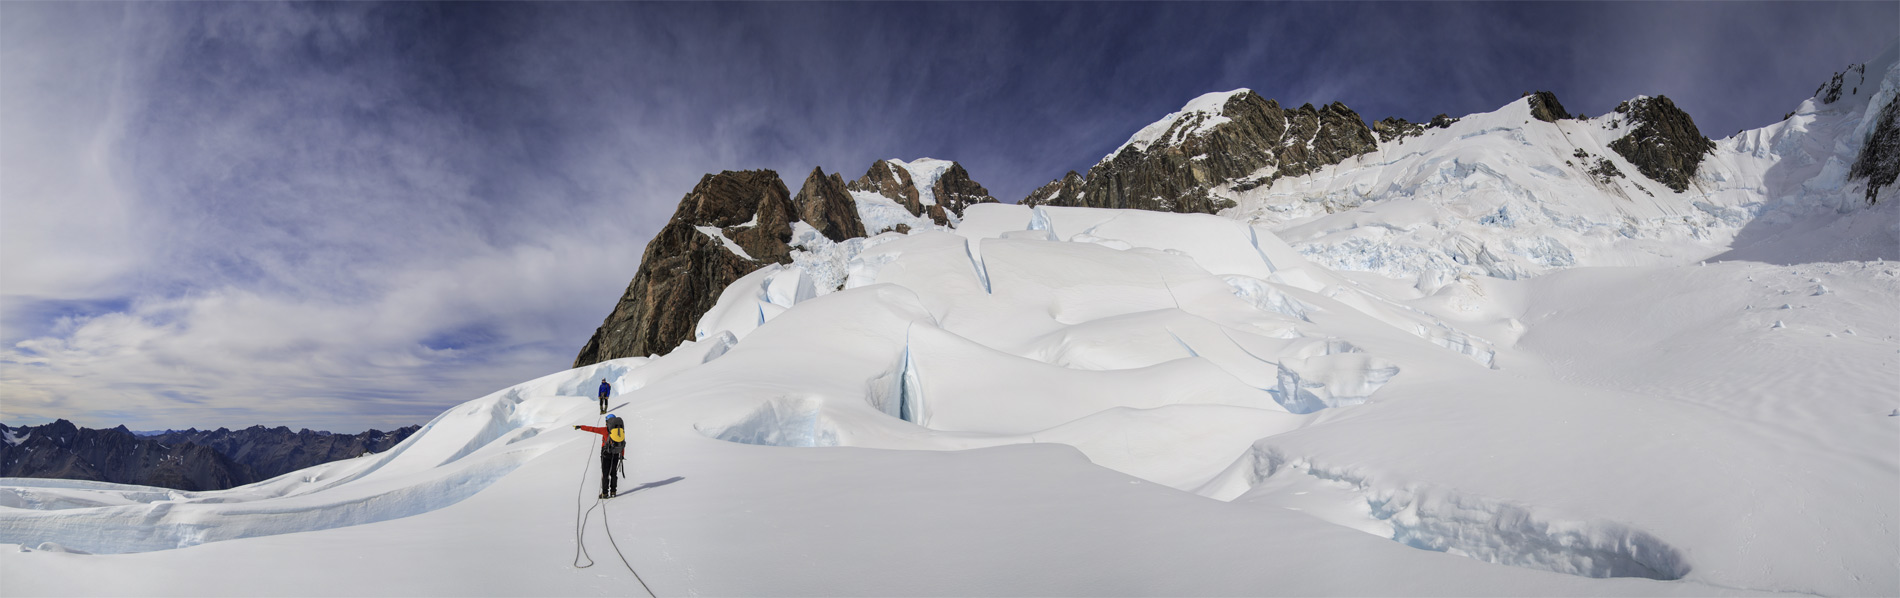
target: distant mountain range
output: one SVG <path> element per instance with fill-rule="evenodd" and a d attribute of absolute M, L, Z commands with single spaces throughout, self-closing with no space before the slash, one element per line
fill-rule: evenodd
<path fill-rule="evenodd" d="M 15 427 L 0 424 L 0 477 L 57 478 L 153 486 L 191 491 L 218 490 L 254 483 L 318 464 L 388 450 L 415 433 L 421 426 L 410 426 L 387 432 L 372 430 L 352 435 L 307 430 L 292 431 L 287 427 L 267 428 L 260 425 L 235 431 L 227 429 L 150 432 L 133 432 L 123 426 L 107 429 L 82 428 L 64 419 L 46 425 Z"/>

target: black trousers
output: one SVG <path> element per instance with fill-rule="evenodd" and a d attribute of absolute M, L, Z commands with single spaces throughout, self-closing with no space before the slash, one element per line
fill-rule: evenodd
<path fill-rule="evenodd" d="M 599 396 L 600 408 L 601 412 L 604 413 L 608 410 L 608 396 L 603 394 Z"/>
<path fill-rule="evenodd" d="M 601 453 L 601 463 L 602 477 L 600 487 L 603 492 L 611 495 L 617 493 L 618 468 L 621 463 L 620 455 L 604 450 Z"/>

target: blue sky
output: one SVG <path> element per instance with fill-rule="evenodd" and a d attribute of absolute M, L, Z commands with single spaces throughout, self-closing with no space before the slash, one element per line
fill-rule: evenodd
<path fill-rule="evenodd" d="M 1892 3 L 791 4 L 216 4 L 0 3 L 0 423 L 32 424 L 63 417 L 94 428 L 125 424 L 135 429 L 267 425 L 351 431 L 424 422 L 446 407 L 565 367 L 625 288 L 645 244 L 701 174 L 728 169 L 775 168 L 793 184 L 814 165 L 856 178 L 877 158 L 955 158 L 1005 202 L 1071 170 L 1084 170 L 1134 132 L 1203 92 L 1248 87 L 1288 105 L 1342 101 L 1369 120 L 1489 111 L 1530 90 L 1553 90 L 1571 111 L 1598 114 L 1635 95 L 1670 95 L 1712 138 L 1778 121 L 1835 70 L 1873 57 L 1895 39 L 1900 6 Z"/>

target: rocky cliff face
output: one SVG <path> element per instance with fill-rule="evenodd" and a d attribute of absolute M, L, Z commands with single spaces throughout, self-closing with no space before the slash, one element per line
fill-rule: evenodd
<path fill-rule="evenodd" d="M 792 215 L 798 212 L 783 181 L 771 170 L 707 174 L 681 201 L 672 218 L 646 247 L 640 266 L 620 300 L 575 359 L 574 368 L 611 359 L 664 353 L 691 337 L 698 317 L 710 308 L 724 288 L 742 276 L 771 263 L 789 263 Z"/>
<path fill-rule="evenodd" d="M 1217 186 L 1231 182 L 1238 191 L 1268 184 L 1281 177 L 1301 175 L 1377 148 L 1373 132 L 1355 112 L 1338 102 L 1317 108 L 1309 104 L 1289 110 L 1248 90 L 1201 96 L 1177 113 L 1142 130 L 1133 139 L 1076 180 L 1066 177 L 1039 188 L 1021 203 L 1028 205 L 1060 205 L 1212 213 L 1232 205 L 1229 201 L 1210 198 L 1208 191 Z"/>
<path fill-rule="evenodd" d="M 41 426 L 9 427 L 0 423 L 0 477 L 60 478 L 153 486 L 191 491 L 217 490 L 248 484 L 321 463 L 387 450 L 420 429 L 417 425 L 386 433 L 373 430 L 353 436 L 303 430 L 293 433 L 287 428 L 270 429 L 259 426 L 234 432 L 228 430 L 171 432 L 142 438 L 122 427 L 100 430 L 78 427 L 65 419 Z"/>
<path fill-rule="evenodd" d="M 1700 133 L 1690 116 L 1678 108 L 1665 96 L 1639 98 L 1619 104 L 1616 111 L 1630 131 L 1610 144 L 1611 149 L 1637 166 L 1640 173 L 1678 192 L 1686 190 L 1696 174 L 1703 157 L 1714 150 L 1715 144 Z"/>

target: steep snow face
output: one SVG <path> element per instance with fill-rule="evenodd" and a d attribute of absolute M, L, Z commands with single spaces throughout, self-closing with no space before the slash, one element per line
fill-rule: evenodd
<path fill-rule="evenodd" d="M 1423 298 L 1406 282 L 1319 266 L 1266 228 L 1216 216 L 979 204 L 954 232 L 890 233 L 828 246 L 812 241 L 789 265 L 766 268 L 730 285 L 693 340 L 663 357 L 615 360 L 546 377 L 455 407 L 388 454 L 308 469 L 256 485 L 211 494 L 32 480 L 0 481 L 0 556 L 5 593 L 257 594 L 262 580 L 298 578 L 294 593 L 609 594 L 635 582 L 625 571 L 568 569 L 578 520 L 595 559 L 619 549 L 658 594 L 1122 593 L 1185 594 L 1720 594 L 1739 591 L 1879 595 L 1900 587 L 1896 445 L 1886 373 L 1900 367 L 1900 279 L 1891 263 L 1841 262 L 1794 267 L 1755 263 L 1576 269 L 1528 280 L 1463 279 Z M 612 409 L 630 422 L 629 493 L 592 509 L 597 438 L 567 426 L 599 422 L 592 389 L 605 377 L 619 390 Z M 473 571 L 423 586 L 415 572 Z"/>
<path fill-rule="evenodd" d="M 1620 114 L 1548 123 L 1531 118 L 1527 98 L 1493 112 L 1470 115 L 1444 129 L 1431 129 L 1304 177 L 1283 179 L 1268 187 L 1239 191 L 1223 187 L 1213 192 L 1239 204 L 1224 214 L 1274 230 L 1306 256 L 1334 269 L 1372 272 L 1411 282 L 1426 294 L 1457 278 L 1480 276 L 1514 279 L 1577 266 L 1681 264 L 1711 258 L 1767 240 L 1794 223 L 1821 227 L 1866 208 L 1864 182 L 1845 177 L 1868 134 L 1875 115 L 1900 81 L 1892 49 L 1867 67 L 1867 82 L 1846 87 L 1831 104 L 1819 97 L 1808 100 L 1786 121 L 1719 140 L 1687 190 L 1677 193 L 1647 178 L 1608 145 L 1629 131 Z M 1838 255 L 1811 256 L 1816 259 L 1900 258 L 1900 225 L 1853 227 L 1862 238 L 1858 244 L 1829 243 Z M 1779 248 L 1768 251 L 1793 259 L 1807 258 Z"/>
<path fill-rule="evenodd" d="M 1104 162 L 1131 147 L 1138 151 L 1147 149 L 1151 145 L 1169 146 L 1177 144 L 1214 127 L 1231 121 L 1222 114 L 1227 101 L 1234 96 L 1251 90 L 1244 88 L 1229 91 L 1204 94 L 1193 99 L 1180 110 L 1150 124 L 1140 130 L 1116 150 L 1103 157 Z"/>

